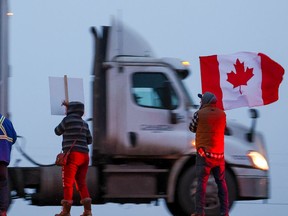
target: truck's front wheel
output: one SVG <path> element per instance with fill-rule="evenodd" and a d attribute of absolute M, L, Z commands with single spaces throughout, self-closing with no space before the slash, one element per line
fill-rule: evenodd
<path fill-rule="evenodd" d="M 196 167 L 192 167 L 186 170 L 186 171 L 180 178 L 177 190 L 177 202 L 184 213 L 183 216 L 190 216 L 194 212 L 195 208 L 195 198 L 197 182 L 196 171 Z M 213 177 L 214 176 L 210 176 L 207 184 L 206 191 L 206 200 L 205 211 L 206 215 L 212 216 L 216 216 L 220 214 L 220 205 L 217 193 L 218 189 Z M 230 207 L 232 205 L 236 197 L 236 189 L 235 185 L 234 180 L 230 172 L 226 171 L 226 178 L 229 196 Z"/>
<path fill-rule="evenodd" d="M 179 206 L 177 202 L 171 203 L 166 202 L 167 209 L 168 209 L 173 216 L 184 216 L 185 214 L 182 210 L 180 206 Z"/>

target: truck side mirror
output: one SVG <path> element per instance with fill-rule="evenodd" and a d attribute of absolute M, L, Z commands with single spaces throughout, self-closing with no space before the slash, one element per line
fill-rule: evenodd
<path fill-rule="evenodd" d="M 250 117 L 253 119 L 260 117 L 259 116 L 258 110 L 254 109 L 250 109 L 249 112 L 250 110 Z"/>
<path fill-rule="evenodd" d="M 247 139 L 249 142 L 253 142 L 254 141 L 254 137 L 256 125 L 256 120 L 259 116 L 258 110 L 254 109 L 250 109 L 249 112 L 250 110 L 250 118 L 252 118 L 252 124 L 250 130 L 251 131 L 246 134 L 247 135 Z"/>

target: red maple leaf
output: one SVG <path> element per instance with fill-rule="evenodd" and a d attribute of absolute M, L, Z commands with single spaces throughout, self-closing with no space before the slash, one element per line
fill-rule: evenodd
<path fill-rule="evenodd" d="M 236 72 L 232 71 L 229 73 L 227 73 L 227 81 L 231 83 L 233 86 L 233 88 L 235 88 L 239 86 L 239 90 L 240 94 L 242 94 L 241 87 L 241 85 L 247 85 L 248 80 L 249 80 L 254 76 L 253 72 L 253 68 L 251 68 L 247 67 L 245 71 L 244 62 L 241 63 L 238 58 L 235 64 L 234 65 Z"/>

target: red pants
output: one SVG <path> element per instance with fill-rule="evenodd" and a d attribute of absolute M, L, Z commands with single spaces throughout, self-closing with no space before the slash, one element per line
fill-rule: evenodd
<path fill-rule="evenodd" d="M 66 165 L 62 167 L 62 179 L 64 195 L 64 200 L 73 200 L 73 187 L 74 183 L 76 183 L 76 187 L 80 194 L 81 199 L 87 198 L 91 198 L 87 187 L 86 180 L 86 175 L 88 170 L 89 160 L 89 154 L 87 153 L 75 152 L 71 152 L 69 156 L 68 157 L 67 163 Z"/>

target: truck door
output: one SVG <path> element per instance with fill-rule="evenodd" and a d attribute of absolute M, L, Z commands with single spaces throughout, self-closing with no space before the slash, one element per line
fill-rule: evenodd
<path fill-rule="evenodd" d="M 127 110 L 126 115 L 127 125 L 125 147 L 119 151 L 125 151 L 122 153 L 137 155 L 170 155 L 182 153 L 187 147 L 187 113 L 185 110 L 184 98 L 175 73 L 171 69 L 164 67 L 151 66 L 139 67 L 129 66 L 124 69 L 126 75 L 127 73 Z"/>

